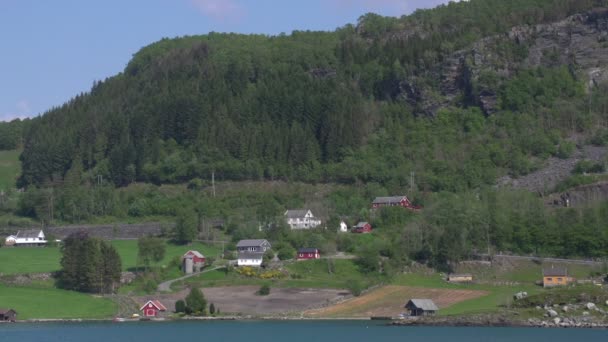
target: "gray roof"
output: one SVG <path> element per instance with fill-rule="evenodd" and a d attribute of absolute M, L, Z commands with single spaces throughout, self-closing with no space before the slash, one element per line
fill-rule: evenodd
<path fill-rule="evenodd" d="M 285 212 L 285 216 L 286 216 L 289 218 L 304 218 L 306 214 L 307 214 L 309 210 L 307 209 L 296 209 L 294 210 L 288 210 Z"/>
<path fill-rule="evenodd" d="M 567 269 L 565 268 L 552 268 L 554 267 L 547 269 L 543 269 L 543 276 L 567 276 Z"/>
<path fill-rule="evenodd" d="M 18 231 L 15 237 L 20 238 L 37 238 L 41 231 L 40 229 L 31 229 L 27 230 L 22 230 Z"/>
<path fill-rule="evenodd" d="M 268 244 L 270 243 L 265 239 L 246 239 L 244 240 L 240 240 L 237 244 L 236 246 L 239 247 L 257 247 L 262 246 L 265 242 Z"/>
<path fill-rule="evenodd" d="M 410 299 L 406 305 L 406 308 L 410 302 L 417 308 L 421 309 L 425 311 L 438 311 L 439 309 L 431 299 Z"/>
<path fill-rule="evenodd" d="M 404 199 L 404 198 L 407 199 L 408 198 L 404 195 L 400 196 L 396 196 L 382 197 L 376 197 L 373 202 L 374 204 L 387 203 L 397 203 Z"/>
<path fill-rule="evenodd" d="M 0 314 L 5 314 L 9 312 L 13 312 L 16 313 L 16 311 L 12 309 L 8 309 L 0 308 Z"/>
<path fill-rule="evenodd" d="M 362 228 L 369 223 L 364 221 L 362 222 L 360 222 L 355 226 L 352 228 Z"/>
<path fill-rule="evenodd" d="M 238 255 L 238 259 L 259 259 L 259 260 L 263 259 L 263 257 L 264 253 L 260 253 L 244 252 L 240 252 Z"/>

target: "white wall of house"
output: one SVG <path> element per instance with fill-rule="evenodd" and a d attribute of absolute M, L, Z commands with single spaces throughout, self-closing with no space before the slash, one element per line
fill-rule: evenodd
<path fill-rule="evenodd" d="M 314 228 L 321 225 L 321 220 L 316 219 L 310 210 L 303 217 L 293 218 L 287 218 L 287 224 L 293 229 L 307 229 Z"/>
<path fill-rule="evenodd" d="M 253 266 L 257 267 L 261 266 L 262 262 L 262 259 L 248 259 L 242 258 L 244 259 L 239 258 L 238 261 L 238 266 Z"/>
<path fill-rule="evenodd" d="M 13 235 L 9 236 L 5 239 L 5 244 L 8 245 L 28 245 L 41 244 L 45 244 L 48 242 L 47 241 L 44 234 L 41 230 L 38 235 L 35 237 L 18 237 Z"/>

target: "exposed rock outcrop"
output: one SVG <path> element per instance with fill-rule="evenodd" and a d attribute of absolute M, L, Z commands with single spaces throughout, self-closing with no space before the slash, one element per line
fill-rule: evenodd
<path fill-rule="evenodd" d="M 424 86 L 418 82 L 406 79 L 400 84 L 401 96 L 421 114 L 432 115 L 440 108 L 462 99 L 478 106 L 487 114 L 493 114 L 497 109 L 499 84 L 486 82 L 482 76 L 490 74 L 499 79 L 509 78 L 519 70 L 530 68 L 567 65 L 580 76 L 587 79 L 590 88 L 608 80 L 608 8 L 601 8 L 584 14 L 577 14 L 556 23 L 514 27 L 508 32 L 502 35 L 485 38 L 477 42 L 470 48 L 456 52 L 428 73 L 440 84 L 441 94 L 430 99 Z"/>

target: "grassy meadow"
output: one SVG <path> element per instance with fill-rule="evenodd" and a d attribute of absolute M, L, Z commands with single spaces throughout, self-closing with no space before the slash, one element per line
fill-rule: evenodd
<path fill-rule="evenodd" d="M 60 266 L 61 253 L 59 247 L 13 247 L 11 248 L 0 248 L 0 274 L 36 273 L 51 272 L 59 270 Z M 209 257 L 215 257 L 221 252 L 221 247 L 212 246 L 198 242 L 188 245 L 176 245 L 167 243 L 165 256 L 163 260 L 155 265 L 168 265 L 172 258 L 181 256 L 187 251 L 191 249 L 197 250 Z M 117 250 L 121 257 L 123 270 L 129 270 L 139 266 L 137 263 L 137 240 L 113 240 L 112 244 Z"/>
<path fill-rule="evenodd" d="M 15 188 L 15 184 L 16 180 L 20 173 L 21 165 L 19 160 L 19 156 L 22 151 L 16 150 L 9 151 L 0 151 L 0 189 L 5 191 L 8 189 Z"/>
<path fill-rule="evenodd" d="M 15 309 L 18 313 L 17 319 L 52 318 L 60 318 L 64 319 L 75 318 L 91 319 L 98 318 L 107 318 L 113 316 L 117 309 L 117 305 L 109 299 L 76 292 L 57 289 L 50 286 L 14 287 L 0 284 L 0 302 L 1 306 Z"/>

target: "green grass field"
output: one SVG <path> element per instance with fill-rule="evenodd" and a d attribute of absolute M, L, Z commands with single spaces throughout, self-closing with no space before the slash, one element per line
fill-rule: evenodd
<path fill-rule="evenodd" d="M 59 247 L 16 247 L 14 248 L 0 248 L 0 273 L 5 274 L 32 273 L 37 273 L 50 272 L 59 270 L 60 266 L 61 253 Z M 220 251 L 218 247 L 203 244 L 197 242 L 190 245 L 179 245 L 167 244 L 165 258 L 156 265 L 167 265 L 172 258 L 181 256 L 187 251 L 191 249 L 197 250 L 207 256 L 216 257 Z M 137 266 L 137 240 L 115 240 L 111 242 L 114 245 L 121 257 L 123 270 L 131 269 Z"/>
<path fill-rule="evenodd" d="M 4 308 L 12 308 L 18 312 L 18 319 L 48 318 L 80 318 L 87 319 L 112 317 L 118 308 L 115 303 L 108 299 L 71 291 L 62 290 L 50 287 L 11 287 L 0 284 L 0 305 Z"/>
<path fill-rule="evenodd" d="M 233 272 L 227 274 L 222 270 L 208 272 L 173 284 L 173 289 L 179 289 L 185 285 L 195 285 L 205 287 L 247 285 L 261 285 L 270 282 L 272 286 L 277 287 L 325 288 L 337 288 L 339 289 L 348 288 L 354 283 L 358 283 L 363 288 L 379 283 L 381 279 L 361 274 L 352 260 L 334 260 L 330 265 L 325 258 L 319 260 L 313 260 L 294 262 L 288 264 L 284 267 L 289 271 L 289 278 L 271 280 L 255 278 L 248 278 Z"/>
<path fill-rule="evenodd" d="M 6 190 L 10 188 L 15 188 L 15 182 L 20 173 L 21 169 L 19 158 L 21 151 L 15 150 L 10 151 L 0 151 L 0 190 Z"/>

